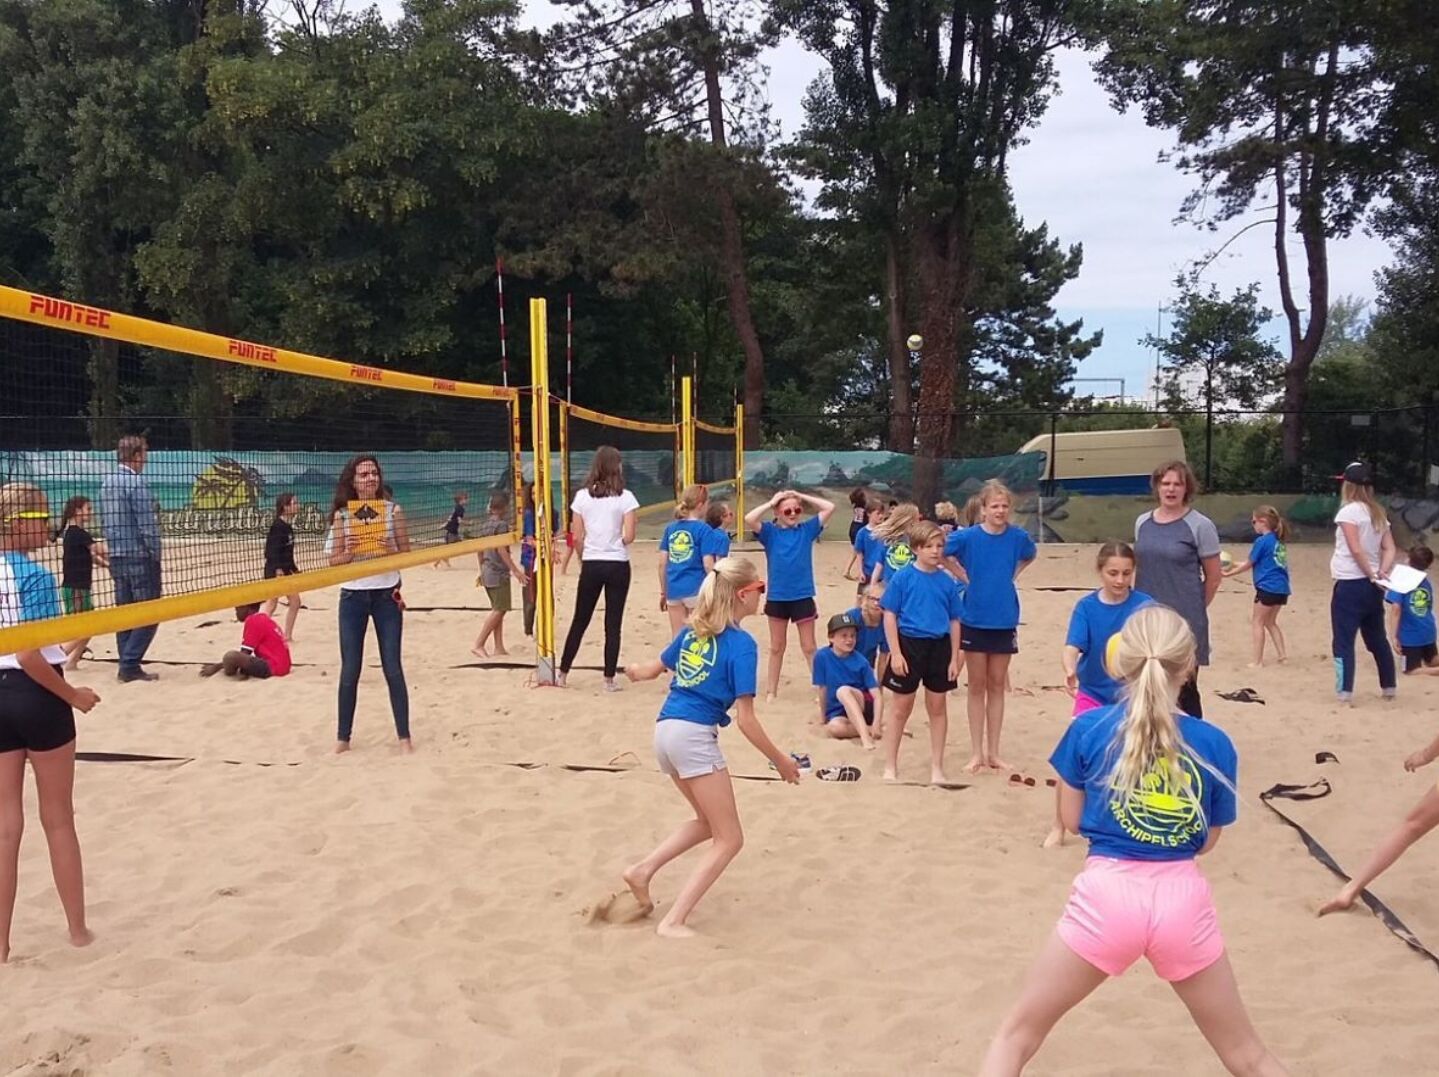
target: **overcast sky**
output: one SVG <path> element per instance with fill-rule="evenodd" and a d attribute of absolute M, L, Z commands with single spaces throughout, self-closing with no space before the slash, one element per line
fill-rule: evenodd
<path fill-rule="evenodd" d="M 1058 57 L 1059 93 L 1026 144 L 1011 157 L 1011 180 L 1018 209 L 1029 226 L 1047 221 L 1052 237 L 1084 246 L 1084 264 L 1080 276 L 1061 291 L 1056 306 L 1064 319 L 1084 318 L 1086 327 L 1104 329 L 1105 343 L 1080 368 L 1080 377 L 1123 378 L 1129 395 L 1144 394 L 1153 375 L 1153 357 L 1137 341 L 1155 328 L 1158 309 L 1172 296 L 1174 276 L 1217 248 L 1246 222 L 1232 222 L 1217 234 L 1173 221 L 1193 181 L 1157 156 L 1174 145 L 1167 131 L 1149 130 L 1138 113 L 1118 114 L 1094 79 L 1087 54 L 1069 50 Z M 1257 280 L 1264 304 L 1279 311 L 1272 229 L 1260 226 L 1240 237 L 1204 274 L 1226 294 Z M 769 52 L 769 97 L 783 138 L 793 137 L 803 123 L 802 97 L 807 86 L 821 72 L 822 62 L 792 42 Z M 1377 239 L 1361 234 L 1330 244 L 1331 300 L 1343 294 L 1373 299 L 1375 271 L 1388 262 L 1390 249 Z M 526 5 L 526 23 L 543 26 L 555 20 L 554 7 L 541 0 Z M 1301 287 L 1304 273 L 1301 247 L 1291 241 L 1291 263 Z M 1078 388 L 1100 395 L 1116 395 L 1117 384 L 1085 384 Z M 390 15 L 399 12 L 399 0 L 381 0 L 380 9 Z M 1278 340 L 1284 327 L 1276 320 L 1272 330 Z"/>

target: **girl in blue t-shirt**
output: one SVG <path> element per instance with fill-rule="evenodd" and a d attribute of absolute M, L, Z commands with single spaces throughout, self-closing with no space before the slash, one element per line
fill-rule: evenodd
<path fill-rule="evenodd" d="M 62 672 L 67 653 L 58 643 L 0 655 L 0 799 L 17 814 L 6 822 L 11 835 L 0 870 L 0 965 L 8 960 L 20 845 L 19 840 L 26 762 L 33 768 L 54 881 L 68 923 L 71 945 L 87 946 L 93 939 L 86 922 L 81 852 L 73 820 L 73 795 L 76 729 L 73 710 L 89 713 L 100 699 L 92 689 L 68 684 Z M 53 575 L 27 555 L 50 542 L 50 514 L 46 496 L 39 487 L 26 483 L 0 485 L 0 629 L 61 617 L 62 611 Z"/>
<path fill-rule="evenodd" d="M 876 561 L 883 556 L 885 545 L 875 537 L 874 530 L 885 520 L 888 510 L 884 502 L 877 498 L 870 498 L 866 506 L 866 521 L 856 532 L 851 542 L 853 554 L 844 574 L 844 579 L 857 581 L 857 597 L 862 597 L 874 573 Z M 853 573 L 857 564 L 860 570 L 857 576 Z"/>
<path fill-rule="evenodd" d="M 1074 697 L 1073 716 L 1121 701 L 1121 686 L 1108 668 L 1107 653 L 1110 643 L 1135 611 L 1153 601 L 1150 596 L 1134 590 L 1135 554 L 1129 543 L 1117 541 L 1104 544 L 1099 551 L 1096 564 L 1102 587 L 1080 599 L 1072 613 L 1062 653 L 1065 689 Z M 1043 844 L 1046 848 L 1064 844 L 1064 831 L 1057 792 L 1055 823 Z"/>
<path fill-rule="evenodd" d="M 648 887 L 658 869 L 705 840 L 712 842 L 656 931 L 663 937 L 686 937 L 695 933 L 686 924 L 689 914 L 741 848 L 743 837 L 727 765 L 718 745 L 718 728 L 729 724 L 731 707 L 742 734 L 767 757 L 785 782 L 798 783 L 797 761 L 780 751 L 769 738 L 754 713 L 758 657 L 755 640 L 739 626 L 743 619 L 756 613 L 767 586 L 748 559 L 731 557 L 721 560 L 705 578 L 689 623 L 655 661 L 629 666 L 625 674 L 633 681 L 653 680 L 669 669 L 674 675 L 655 728 L 654 745 L 659 768 L 671 778 L 696 814 L 645 857 L 625 870 L 622 877 L 645 915 L 655 907 Z"/>
<path fill-rule="evenodd" d="M 870 560 L 872 567 L 865 580 L 871 584 L 889 580 L 898 572 L 915 561 L 915 553 L 910 541 L 910 530 L 923 519 L 917 506 L 911 503 L 901 503 L 889 509 L 882 520 L 870 529 Z"/>
<path fill-rule="evenodd" d="M 811 667 L 816 648 L 815 623 L 818 618 L 813 561 L 813 548 L 835 508 L 831 501 L 785 489 L 749 512 L 745 518 L 745 527 L 754 534 L 766 553 L 771 590 L 763 611 L 769 623 L 769 657 L 767 670 L 766 701 L 773 701 L 777 695 L 790 622 L 795 624 L 807 667 Z M 807 520 L 803 519 L 807 505 L 816 514 Z M 770 512 L 774 520 L 763 519 Z"/>
<path fill-rule="evenodd" d="M 967 581 L 963 607 L 961 644 L 968 667 L 967 692 L 968 713 L 973 752 L 965 771 L 974 774 L 987 767 L 995 770 L 1009 769 L 999 753 L 1010 662 L 1017 649 L 1017 631 L 1020 609 L 1015 580 L 1038 555 L 1033 541 L 1024 530 L 1009 524 L 1013 495 L 1001 481 L 990 480 L 979 491 L 981 523 L 952 533 L 947 539 L 944 552 L 952 570 Z"/>
<path fill-rule="evenodd" d="M 1280 610 L 1287 604 L 1291 591 L 1286 540 L 1289 535 L 1288 524 L 1272 505 L 1260 505 L 1252 514 L 1252 526 L 1258 537 L 1252 545 L 1247 559 L 1221 572 L 1227 578 L 1250 570 L 1254 572 L 1255 595 L 1251 619 L 1253 654 L 1252 667 L 1263 666 L 1266 635 L 1273 640 L 1278 663 L 1287 661 L 1287 649 L 1284 636 L 1277 623 Z"/>
<path fill-rule="evenodd" d="M 1091 850 L 1053 935 L 1032 969 L 1019 999 L 1001 1023 L 980 1071 L 984 1077 L 1019 1074 L 1056 1022 L 1109 977 L 1120 975 L 1142 955 L 1171 984 L 1230 1073 L 1282 1075 L 1285 1071 L 1260 1040 L 1245 1011 L 1219 928 L 1211 890 L 1194 859 L 1214 848 L 1222 828 L 1235 822 L 1237 757 L 1230 739 L 1216 726 L 1177 712 L 1179 692 L 1196 665 L 1197 649 L 1192 631 L 1175 611 L 1154 604 L 1133 614 L 1122 629 L 1113 664 L 1126 686 L 1125 703 L 1086 711 L 1071 722 L 1050 760 L 1060 775 L 1061 808 L 1066 828 L 1088 838 Z"/>
<path fill-rule="evenodd" d="M 669 614 L 671 639 L 680 632 L 690 611 L 695 605 L 700 586 L 715 562 L 713 554 L 707 551 L 710 528 L 704 518 L 708 508 L 708 491 L 704 485 L 695 484 L 687 487 L 682 491 L 676 510 L 676 519 L 666 526 L 659 541 L 659 556 L 660 610 Z"/>
<path fill-rule="evenodd" d="M 734 526 L 734 512 L 729 502 L 720 500 L 710 500 L 705 515 L 705 521 L 710 529 L 703 552 L 711 557 L 716 562 L 730 555 L 731 541 L 731 532 Z"/>

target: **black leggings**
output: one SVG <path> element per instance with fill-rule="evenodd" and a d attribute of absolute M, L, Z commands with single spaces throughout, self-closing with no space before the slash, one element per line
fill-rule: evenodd
<path fill-rule="evenodd" d="M 582 565 L 578 583 L 574 615 L 567 635 L 560 666 L 562 672 L 569 673 L 602 592 L 605 600 L 604 631 L 604 677 L 614 678 L 618 666 L 624 609 L 631 581 L 631 567 L 628 561 L 584 561 Z"/>
<path fill-rule="evenodd" d="M 1198 670 L 1196 670 L 1180 689 L 1178 700 L 1178 706 L 1181 712 L 1196 718 L 1203 718 L 1203 707 L 1201 695 L 1198 686 Z"/>

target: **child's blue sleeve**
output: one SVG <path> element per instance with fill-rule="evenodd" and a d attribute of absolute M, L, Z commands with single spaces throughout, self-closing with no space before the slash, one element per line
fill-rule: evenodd
<path fill-rule="evenodd" d="M 757 682 L 758 652 L 756 642 L 746 633 L 740 633 L 735 643 L 731 665 L 731 680 L 735 698 L 752 697 L 757 694 Z"/>
<path fill-rule="evenodd" d="M 22 621 L 43 620 L 61 616 L 61 611 L 54 577 L 46 570 L 37 566 L 22 584 L 20 590 L 20 612 Z"/>
<path fill-rule="evenodd" d="M 944 552 L 945 556 L 954 558 L 963 564 L 967 541 L 965 537 L 966 529 L 955 529 L 945 540 Z"/>
<path fill-rule="evenodd" d="M 813 658 L 811 683 L 813 687 L 822 687 L 827 686 L 828 664 L 830 649 L 828 647 L 817 650 Z"/>
<path fill-rule="evenodd" d="M 681 650 L 682 644 L 689 631 L 683 628 L 674 638 L 661 654 L 660 659 L 665 668 L 675 670 Z"/>
<path fill-rule="evenodd" d="M 1406 596 L 1392 590 L 1386 592 L 1384 601 L 1391 604 L 1402 605 Z"/>
<path fill-rule="evenodd" d="M 1081 731 L 1089 724 L 1077 719 L 1067 726 L 1065 732 L 1048 760 L 1064 782 L 1073 788 L 1084 789 L 1086 782 L 1086 767 L 1081 748 Z"/>
<path fill-rule="evenodd" d="M 1207 821 L 1210 827 L 1219 827 L 1231 825 L 1237 820 L 1237 798 L 1233 787 L 1237 787 L 1237 755 L 1231 743 L 1226 743 L 1212 752 L 1216 758 L 1209 758 L 1209 762 L 1229 780 L 1228 786 L 1218 780 L 1211 774 L 1204 776 L 1211 784 L 1212 793 Z"/>
<path fill-rule="evenodd" d="M 1081 601 L 1073 610 L 1069 624 L 1064 645 L 1078 648 L 1082 653 L 1087 651 L 1089 643 L 1090 627 L 1086 604 Z"/>
<path fill-rule="evenodd" d="M 1016 528 L 1022 539 L 1018 546 L 1018 561 L 1027 562 L 1033 560 L 1037 557 L 1037 547 L 1032 537 L 1024 529 Z"/>
<path fill-rule="evenodd" d="M 863 686 L 866 691 L 875 691 L 878 687 L 878 682 L 872 666 L 866 663 L 864 667 L 863 676 Z"/>
<path fill-rule="evenodd" d="M 658 548 L 660 552 L 668 552 L 669 548 L 670 537 L 675 525 L 671 524 L 665 527 L 660 538 Z"/>
<path fill-rule="evenodd" d="M 900 600 L 905 589 L 905 578 L 902 572 L 894 575 L 887 583 L 884 593 L 880 599 L 881 609 L 893 613 L 898 613 L 900 609 Z"/>

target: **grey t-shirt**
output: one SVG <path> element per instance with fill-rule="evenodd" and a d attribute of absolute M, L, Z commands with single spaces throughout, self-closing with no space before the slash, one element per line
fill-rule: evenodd
<path fill-rule="evenodd" d="M 481 581 L 484 587 L 497 587 L 503 585 L 510 575 L 498 548 L 484 550 L 481 555 Z M 507 534 L 511 530 L 512 521 L 503 517 L 498 517 L 491 514 L 486 516 L 476 530 L 476 538 Z"/>
<path fill-rule="evenodd" d="M 1192 508 L 1185 516 L 1171 523 L 1159 523 L 1150 511 L 1138 517 L 1135 527 L 1135 547 L 1137 559 L 1135 586 L 1161 604 L 1171 607 L 1185 619 L 1196 637 L 1199 665 L 1208 665 L 1210 656 L 1208 621 L 1201 561 L 1220 554 L 1220 541 L 1214 522 Z"/>

